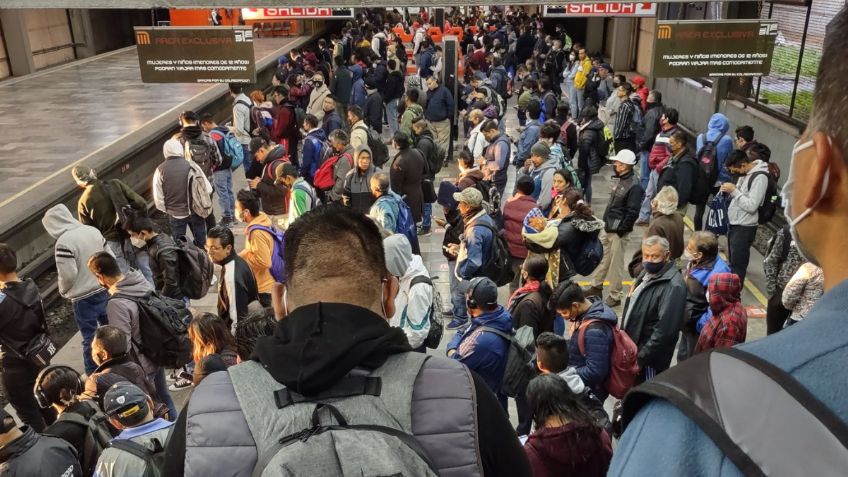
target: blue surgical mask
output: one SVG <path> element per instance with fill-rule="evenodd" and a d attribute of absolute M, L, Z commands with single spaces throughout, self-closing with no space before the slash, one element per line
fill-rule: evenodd
<path fill-rule="evenodd" d="M 654 274 L 659 273 L 663 268 L 666 264 L 666 262 L 656 262 L 642 261 L 643 268 L 647 273 Z"/>
<path fill-rule="evenodd" d="M 818 263 L 810 253 L 805 250 L 797 230 L 797 225 L 804 219 L 809 216 L 822 199 L 826 193 L 829 185 L 829 169 L 825 171 L 821 192 L 818 198 L 812 206 L 808 208 L 794 218 L 791 211 L 792 189 L 794 181 L 794 174 L 795 158 L 798 152 L 814 146 L 814 142 L 810 140 L 800 144 L 796 143 L 793 148 L 788 178 L 781 191 L 781 196 L 784 206 L 784 214 L 788 222 L 791 237 L 797 246 L 801 256 L 806 260 L 818 266 Z M 832 142 L 828 136 L 828 140 L 832 145 Z"/>

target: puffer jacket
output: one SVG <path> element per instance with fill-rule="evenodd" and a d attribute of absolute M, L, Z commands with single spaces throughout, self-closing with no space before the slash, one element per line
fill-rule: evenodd
<path fill-rule="evenodd" d="M 126 353 L 112 358 L 100 364 L 96 369 L 86 380 L 82 398 L 95 401 L 103 410 L 103 398 L 108 389 L 117 382 L 128 381 L 147 393 L 157 404 L 155 389 L 141 366 L 130 358 Z"/>
<path fill-rule="evenodd" d="M 493 393 L 499 393 L 507 360 L 507 354 L 509 343 L 506 339 L 494 333 L 485 330 L 484 327 L 493 328 L 507 334 L 512 334 L 512 321 L 508 311 L 502 306 L 498 306 L 495 310 L 484 313 L 471 320 L 471 324 L 464 330 L 458 331 L 447 346 L 447 351 L 457 350 L 451 357 L 461 362 L 481 376 Z"/>
<path fill-rule="evenodd" d="M 11 442 L 0 448 L 0 470 L 4 476 L 17 477 L 83 477 L 77 453 L 71 444 L 60 438 L 40 435 L 26 425 L 22 430 L 23 434 Z"/>
<path fill-rule="evenodd" d="M 649 169 L 652 171 L 661 171 L 666 165 L 672 155 L 669 143 L 671 135 L 678 130 L 677 125 L 669 125 L 669 127 L 658 133 L 654 140 L 649 154 L 648 163 Z"/>
<path fill-rule="evenodd" d="M 399 289 L 395 299 L 395 312 L 390 321 L 390 325 L 401 328 L 406 335 L 411 348 L 416 349 L 422 346 L 429 332 L 430 327 L 428 318 L 433 299 L 433 287 L 426 284 L 418 284 L 411 286 L 413 279 L 420 277 L 429 278 L 429 273 L 425 267 L 423 261 L 419 255 L 413 255 L 411 246 L 405 236 L 395 233 L 384 240 L 386 267 L 391 274 L 399 279 Z"/>
<path fill-rule="evenodd" d="M 56 239 L 55 250 L 55 258 L 58 275 L 58 290 L 61 296 L 72 301 L 77 301 L 100 292 L 103 288 L 89 270 L 87 264 L 89 258 L 97 252 L 106 251 L 112 253 L 100 231 L 94 227 L 84 225 L 74 219 L 69 210 L 64 204 L 58 204 L 48 209 L 43 218 L 42 223 L 50 236 Z"/>
<path fill-rule="evenodd" d="M 504 225 L 503 229 L 505 238 L 507 242 L 511 256 L 515 258 L 522 259 L 526 258 L 528 252 L 522 236 L 523 223 L 526 216 L 532 209 L 536 207 L 536 203 L 532 196 L 520 195 L 514 195 L 507 200 L 503 207 Z"/>
<path fill-rule="evenodd" d="M 578 331 L 572 332 L 568 348 L 569 352 L 569 366 L 574 367 L 577 374 L 581 379 L 602 402 L 609 394 L 606 388 L 605 383 L 610 372 L 610 356 L 613 344 L 613 327 L 617 326 L 618 319 L 614 311 L 599 298 L 591 297 L 592 303 L 587 311 L 577 318 L 577 327 L 581 326 L 589 320 L 599 320 L 604 323 L 595 322 L 588 325 L 584 332 L 584 348 L 585 354 L 581 353 L 578 341 L 579 335 Z"/>
<path fill-rule="evenodd" d="M 464 220 L 465 226 L 459 252 L 457 256 L 456 276 L 461 280 L 469 280 L 475 277 L 482 268 L 489 260 L 491 256 L 494 237 L 490 228 L 484 225 L 495 227 L 494 221 L 483 208 L 468 220 Z"/>
<path fill-rule="evenodd" d="M 697 335 L 711 315 L 706 295 L 710 277 L 718 273 L 730 273 L 730 268 L 722 258 L 717 256 L 712 260 L 702 263 L 689 263 L 684 275 L 687 289 L 686 306 L 684 329 Z"/>
<path fill-rule="evenodd" d="M 151 286 L 139 271 L 131 269 L 122 280 L 116 283 L 110 290 L 112 296 L 106 306 L 108 324 L 121 330 L 127 336 L 127 343 L 130 354 L 137 357 L 137 361 L 148 375 L 158 370 L 158 366 L 152 363 L 137 347 L 136 343 L 142 344 L 142 338 L 140 328 L 140 318 L 138 306 L 134 299 L 138 299 L 153 291 Z"/>
<path fill-rule="evenodd" d="M 300 166 L 300 175 L 311 184 L 315 173 L 320 166 L 320 164 L 323 152 L 323 148 L 327 148 L 331 147 L 327 142 L 327 137 L 323 129 L 319 127 L 312 131 L 309 131 L 303 141 L 302 158 Z"/>
<path fill-rule="evenodd" d="M 363 172 L 356 166 L 358 159 L 354 160 L 355 167 L 348 172 L 344 180 L 344 187 L 343 198 L 347 206 L 357 211 L 367 215 L 376 200 L 370 189 L 370 182 L 373 175 L 379 171 L 373 164 L 369 165 L 368 169 Z M 363 151 L 371 151 L 366 147 L 357 151 L 357 157 Z"/>
<path fill-rule="evenodd" d="M 170 236 L 161 233 L 152 237 L 146 241 L 148 253 L 150 257 L 150 267 L 153 274 L 154 284 L 155 289 L 164 296 L 177 299 L 181 299 L 185 296 L 180 285 L 180 278 L 179 257 L 174 240 Z"/>
<path fill-rule="evenodd" d="M 643 271 L 633 284 L 624 305 L 622 329 L 627 333 L 638 347 L 637 360 L 641 369 L 650 366 L 658 372 L 663 371 L 669 367 L 683 322 L 686 310 L 686 286 L 680 271 L 673 262 L 669 262 L 660 272 L 650 277 Z M 645 282 L 644 287 L 638 288 Z"/>
<path fill-rule="evenodd" d="M 571 265 L 582 252 L 585 241 L 595 238 L 604 227 L 604 222 L 596 217 L 586 218 L 578 218 L 572 213 L 565 217 L 558 226 L 558 234 L 555 244 L 560 250 L 560 265 L 559 282 L 577 275 Z"/>
<path fill-rule="evenodd" d="M 619 177 L 619 180 L 613 190 L 603 216 L 606 233 L 615 233 L 621 236 L 632 232 L 639 213 L 644 196 L 644 191 L 638 178 L 635 177 L 633 170 Z"/>
<path fill-rule="evenodd" d="M 534 477 L 558 477 L 565 476 L 600 477 L 606 476 L 612 456 L 611 440 L 608 434 L 602 428 L 576 423 L 569 423 L 562 426 L 538 429 L 530 435 L 524 447 Z"/>
<path fill-rule="evenodd" d="M 122 239 L 122 233 L 116 226 L 118 218 L 115 208 L 106 188 L 110 188 L 116 197 L 122 197 L 135 211 L 146 211 L 147 205 L 146 201 L 139 195 L 123 182 L 117 179 L 106 181 L 97 180 L 87 185 L 78 203 L 78 214 L 79 220 L 82 224 L 96 227 L 107 241 L 118 241 Z"/>
<path fill-rule="evenodd" d="M 730 124 L 728 119 L 723 113 L 714 113 L 709 120 L 706 133 L 698 136 L 696 142 L 696 154 L 708 141 L 712 141 L 716 143 L 716 157 L 719 168 L 719 175 L 718 180 L 723 183 L 731 181 L 731 177 L 725 166 L 725 162 L 729 155 L 735 148 L 733 139 L 727 134 L 730 128 Z"/>
<path fill-rule="evenodd" d="M 602 156 L 598 154 L 599 142 L 604 140 L 604 123 L 597 116 L 578 128 L 578 169 L 594 174 L 598 172 L 603 164 L 603 159 L 607 156 Z"/>

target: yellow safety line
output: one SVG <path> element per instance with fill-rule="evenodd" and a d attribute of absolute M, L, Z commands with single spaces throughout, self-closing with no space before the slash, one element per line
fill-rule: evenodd
<path fill-rule="evenodd" d="M 767 306 L 768 301 L 764 294 L 748 279 L 746 278 L 744 282 L 745 287 L 755 298 L 763 307 Z M 694 231 L 694 223 L 688 216 L 684 216 L 684 222 L 687 228 Z M 728 261 L 726 254 L 719 252 L 720 256 L 726 261 Z"/>
<path fill-rule="evenodd" d="M 577 283 L 581 286 L 590 286 L 592 282 L 588 281 L 578 281 Z M 622 281 L 622 285 L 629 286 L 630 286 L 635 282 L 631 281 Z M 602 284 L 605 286 L 610 286 L 610 281 L 606 281 Z"/>

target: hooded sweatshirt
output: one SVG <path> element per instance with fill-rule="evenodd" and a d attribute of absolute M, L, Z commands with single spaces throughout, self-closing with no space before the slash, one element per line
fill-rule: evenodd
<path fill-rule="evenodd" d="M 136 300 L 153 291 L 152 287 L 138 270 L 131 269 L 124 277 L 110 288 L 111 297 L 107 304 L 106 311 L 109 325 L 117 327 L 127 336 L 128 347 L 138 358 L 138 362 L 148 375 L 154 372 L 159 368 L 141 353 L 135 343 L 141 344 L 142 340 L 139 321 L 139 310 Z"/>
<path fill-rule="evenodd" d="M 105 251 L 112 254 L 98 228 L 84 225 L 74 219 L 67 207 L 63 204 L 57 204 L 46 212 L 42 222 L 48 233 L 56 240 L 55 249 L 55 258 L 58 275 L 58 289 L 61 297 L 75 301 L 86 298 L 103 290 L 101 286 L 90 272 L 87 266 L 88 259 L 97 252 Z"/>
<path fill-rule="evenodd" d="M 606 475 L 612 456 L 611 440 L 608 434 L 601 428 L 573 422 L 557 427 L 540 428 L 530 435 L 524 448 L 531 466 L 533 477 L 579 476 L 584 477 L 602 477 Z"/>
<path fill-rule="evenodd" d="M 354 159 L 354 167 L 347 172 L 344 180 L 343 197 L 346 204 L 354 210 L 367 215 L 376 199 L 371 192 L 370 187 L 370 182 L 372 177 L 378 170 L 372 163 L 365 172 L 361 171 L 358 166 L 358 157 L 363 151 L 367 151 L 370 155 L 370 149 L 366 147 L 360 147 L 356 152 Z"/>
<path fill-rule="evenodd" d="M 768 185 L 768 163 L 758 160 L 754 160 L 752 169 L 744 176 L 737 179 L 736 188 L 730 195 L 731 201 L 728 207 L 728 220 L 731 225 L 742 226 L 758 226 L 758 210 L 764 201 Z M 766 173 L 753 178 L 758 172 Z"/>
<path fill-rule="evenodd" d="M 499 305 L 495 310 L 484 313 L 472 319 L 469 327 L 463 331 L 458 331 L 447 347 L 447 351 L 456 350 L 452 358 L 458 360 L 480 375 L 494 394 L 500 391 L 507 359 L 507 354 L 509 343 L 506 339 L 494 333 L 485 330 L 484 327 L 493 328 L 508 334 L 512 334 L 512 321 L 509 313 L 504 307 Z"/>
<path fill-rule="evenodd" d="M 537 168 L 533 168 L 528 172 L 534 183 L 534 191 L 532 195 L 536 200 L 538 207 L 546 214 L 550 211 L 552 196 L 550 192 L 553 188 L 553 179 L 555 171 L 558 169 L 558 165 L 554 160 L 550 159 L 544 162 Z"/>
<path fill-rule="evenodd" d="M 429 274 L 420 256 L 412 254 L 411 246 L 405 235 L 395 234 L 384 239 L 386 265 L 388 272 L 399 278 L 399 289 L 395 301 L 395 312 L 390 321 L 391 326 L 402 328 L 406 335 L 410 345 L 414 349 L 421 347 L 429 332 L 429 314 L 433 299 L 433 286 L 421 282 L 411 287 L 412 280 L 418 276 L 428 278 Z"/>
<path fill-rule="evenodd" d="M 713 315 L 703 329 L 696 345 L 695 352 L 716 348 L 730 347 L 745 342 L 747 331 L 747 315 L 744 307 L 741 302 L 741 295 L 742 285 L 738 276 L 731 273 L 718 273 L 711 277 L 708 285 L 710 308 Z"/>
<path fill-rule="evenodd" d="M 400 131 L 405 133 L 410 136 L 412 135 L 412 123 L 413 119 L 423 116 L 423 107 L 416 103 L 412 103 L 406 107 L 401 117 L 400 126 L 399 125 Z"/>
<path fill-rule="evenodd" d="M 605 383 L 610 371 L 610 355 L 613 344 L 613 335 L 612 330 L 617 324 L 618 320 L 615 312 L 600 299 L 595 299 L 585 313 L 578 318 L 578 326 L 585 326 L 583 354 L 579 347 L 579 332 L 572 333 L 569 345 L 569 365 L 575 368 L 576 373 L 602 402 L 609 394 L 606 388 Z M 589 320 L 598 320 L 605 323 L 592 323 L 588 325 L 583 325 Z"/>
<path fill-rule="evenodd" d="M 734 143 L 732 138 L 727 134 L 730 128 L 730 124 L 728 119 L 723 113 L 716 113 L 711 116 L 706 133 L 698 135 L 696 143 L 697 145 L 696 153 L 700 151 L 707 141 L 712 141 L 716 143 L 716 156 L 719 168 L 719 175 L 718 180 L 723 183 L 731 181 L 731 177 L 725 166 L 725 162 L 729 155 L 734 149 Z"/>

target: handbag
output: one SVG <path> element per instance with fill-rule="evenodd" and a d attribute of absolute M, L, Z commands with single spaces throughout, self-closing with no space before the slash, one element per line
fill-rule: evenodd
<path fill-rule="evenodd" d="M 707 217 L 706 230 L 718 235 L 727 235 L 729 228 L 727 193 L 721 192 L 711 199 L 709 203 L 709 209 Z"/>
<path fill-rule="evenodd" d="M 42 331 L 35 335 L 25 346 L 23 352 L 18 350 L 0 337 L 0 344 L 2 344 L 4 351 L 7 350 L 18 357 L 31 363 L 40 369 L 49 365 L 52 359 L 58 352 L 59 348 L 50 336 L 48 330 L 42 303 L 38 302 L 38 310 L 33 306 L 20 302 L 10 295 L 5 296 L 16 301 L 26 309 L 38 314 L 42 325 Z"/>

